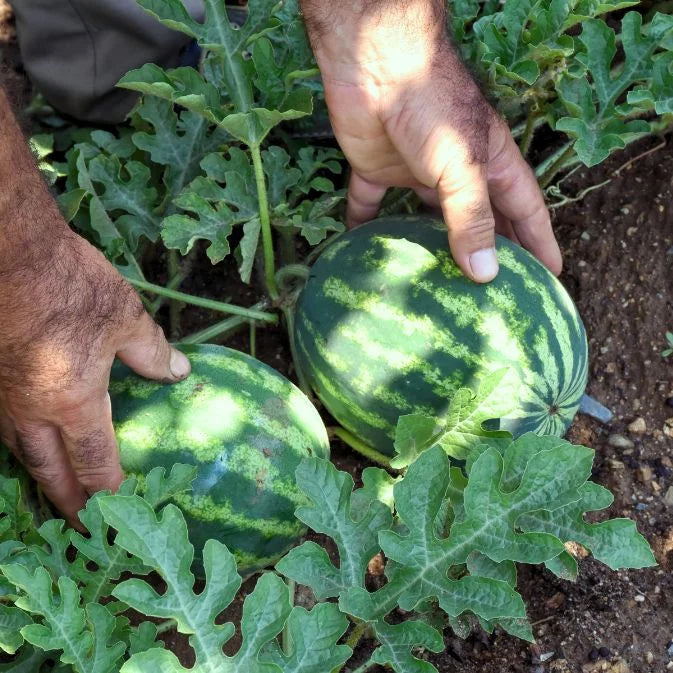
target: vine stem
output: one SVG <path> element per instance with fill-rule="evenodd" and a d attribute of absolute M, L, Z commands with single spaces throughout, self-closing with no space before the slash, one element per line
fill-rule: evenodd
<path fill-rule="evenodd" d="M 270 221 L 267 192 L 260 147 L 259 145 L 251 145 L 250 150 L 254 169 L 257 191 L 263 245 L 264 259 L 265 281 L 270 298 L 275 301 L 279 298 L 279 293 L 275 278 L 275 263 L 273 241 Z"/>
<path fill-rule="evenodd" d="M 169 303 L 169 316 L 170 334 L 172 339 L 176 338 L 180 335 L 181 314 L 184 303 L 173 299 Z M 169 281 L 168 285 L 172 285 L 173 281 L 180 276 L 180 263 L 177 250 L 170 249 L 168 255 L 168 265 Z M 171 289 L 178 287 L 173 285 Z"/>
<path fill-rule="evenodd" d="M 178 623 L 173 619 L 169 619 L 162 622 L 157 625 L 157 635 L 159 635 L 169 631 L 175 629 Z"/>
<path fill-rule="evenodd" d="M 519 145 L 522 156 L 525 158 L 529 152 L 531 144 L 536 128 L 536 120 L 538 119 L 539 113 L 536 111 L 531 110 L 527 118 L 524 130 Z"/>
<path fill-rule="evenodd" d="M 357 668 L 352 670 L 351 673 L 365 673 L 371 669 L 375 664 L 376 663 L 371 660 L 373 659 L 369 659 L 369 660 Z"/>
<path fill-rule="evenodd" d="M 268 323 L 278 323 L 278 316 L 275 314 L 257 310 L 252 308 L 247 308 L 215 300 L 199 297 L 163 287 L 140 279 L 127 277 L 127 281 L 135 287 L 155 294 L 161 296 L 220 312 L 244 317 L 249 320 L 256 320 Z"/>
<path fill-rule="evenodd" d="M 362 442 L 348 431 L 341 427 L 336 426 L 328 428 L 328 434 L 337 437 L 343 441 L 351 448 L 359 453 L 371 461 L 376 463 L 392 471 L 396 471 L 391 468 L 390 458 L 370 447 Z"/>
<path fill-rule="evenodd" d="M 276 281 L 279 286 L 284 286 L 288 279 L 293 278 L 299 278 L 304 280 L 308 280 L 310 273 L 310 267 L 300 264 L 290 264 L 280 269 L 276 274 Z"/>
<path fill-rule="evenodd" d="M 287 306 L 282 308 L 286 323 L 288 339 L 292 358 L 300 390 L 308 397 L 311 398 L 311 388 L 300 364 L 297 354 L 294 324 L 295 326 L 294 313 L 294 306 Z"/>
<path fill-rule="evenodd" d="M 575 154 L 574 146 L 571 142 L 550 164 L 538 179 L 538 183 L 542 189 L 546 188 L 552 181 L 556 175 L 563 167 L 566 162 Z"/>
<path fill-rule="evenodd" d="M 229 335 L 248 324 L 249 320 L 247 318 L 239 316 L 233 316 L 224 320 L 214 324 L 200 331 L 194 333 L 182 339 L 179 343 L 186 344 L 197 344 L 211 342 L 216 338 Z M 265 310 L 268 306 L 268 300 L 262 300 L 251 307 L 251 310 Z"/>
<path fill-rule="evenodd" d="M 369 627 L 369 623 L 365 621 L 358 621 L 349 635 L 344 644 L 353 650 L 357 645 Z M 339 673 L 340 667 L 333 669 L 331 673 Z M 368 668 L 361 668 L 359 670 L 365 671 Z M 371 660 L 369 661 L 368 667 L 372 665 Z"/>

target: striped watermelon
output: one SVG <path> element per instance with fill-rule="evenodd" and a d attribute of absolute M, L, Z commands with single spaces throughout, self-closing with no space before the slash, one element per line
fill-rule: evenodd
<path fill-rule="evenodd" d="M 175 462 L 198 466 L 198 474 L 191 491 L 174 499 L 185 514 L 197 556 L 208 538 L 214 538 L 226 544 L 237 558 L 240 572 L 247 573 L 274 563 L 295 543 L 305 530 L 294 514 L 296 507 L 305 501 L 295 483 L 295 470 L 302 458 L 309 455 L 329 458 L 329 444 L 322 420 L 307 398 L 290 382 L 273 369 L 245 354 L 224 347 L 208 345 L 182 347 L 192 363 L 193 375 L 178 384 L 164 385 L 140 378 L 118 363 L 113 368 L 110 386 L 114 423 L 124 470 L 141 478 L 154 466 L 164 466 L 168 471 Z"/>
<path fill-rule="evenodd" d="M 499 236 L 497 246 L 501 271 L 495 281 L 481 286 L 464 277 L 450 255 L 444 222 L 425 216 L 384 217 L 344 234 L 321 254 L 298 301 L 295 334 L 300 365 L 320 399 L 339 423 L 365 443 L 390 456 L 395 425 L 399 416 L 416 412 L 442 416 L 456 390 L 462 386 L 476 388 L 484 374 L 507 366 L 520 383 L 517 411 L 501 420 L 500 427 L 517 435 L 529 431 L 562 436 L 576 412 L 587 381 L 587 343 L 584 329 L 574 304 L 558 280 L 524 249 Z"/>

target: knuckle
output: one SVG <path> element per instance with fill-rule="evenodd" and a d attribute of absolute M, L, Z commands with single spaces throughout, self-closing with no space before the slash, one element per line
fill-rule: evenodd
<path fill-rule="evenodd" d="M 103 429 L 90 429 L 84 433 L 70 439 L 68 448 L 72 462 L 78 468 L 98 470 L 106 468 L 111 462 L 112 455 L 116 456 L 107 434 Z"/>
<path fill-rule="evenodd" d="M 22 464 L 39 480 L 37 473 L 47 470 L 50 463 L 50 457 L 38 438 L 29 433 L 23 433 L 19 432 L 15 438 L 14 447 L 15 454 Z"/>

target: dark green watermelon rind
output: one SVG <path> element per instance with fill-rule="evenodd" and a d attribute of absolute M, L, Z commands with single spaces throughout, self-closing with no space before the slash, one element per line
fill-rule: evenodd
<path fill-rule="evenodd" d="M 218 346 L 189 346 L 182 348 L 192 363 L 192 376 L 178 384 L 164 385 L 140 378 L 118 363 L 113 368 L 110 389 L 115 427 L 124 471 L 143 477 L 153 467 L 161 465 L 169 469 L 175 463 L 193 464 L 199 469 L 192 491 L 174 498 L 185 514 L 197 555 L 207 539 L 214 538 L 226 544 L 237 558 L 241 572 L 249 572 L 274 562 L 302 536 L 306 529 L 295 517 L 294 510 L 306 500 L 295 484 L 295 470 L 302 458 L 309 455 L 329 458 L 329 444 L 322 420 L 307 398 L 278 372 L 245 354 Z"/>
<path fill-rule="evenodd" d="M 425 217 L 393 217 L 380 219 L 345 234 L 323 253 L 312 269 L 310 280 L 298 301 L 295 333 L 301 367 L 322 402 L 339 423 L 367 444 L 389 455 L 393 454 L 392 440 L 398 416 L 406 413 L 444 414 L 457 388 L 467 386 L 476 389 L 485 372 L 511 367 L 512 376 L 523 383 L 517 412 L 501 420 L 501 426 L 517 435 L 529 431 L 562 436 L 576 413 L 587 379 L 587 344 L 584 328 L 573 302 L 557 279 L 526 251 L 500 236 L 497 245 L 501 270 L 495 281 L 483 287 L 464 278 L 449 254 L 445 225 L 441 221 Z"/>

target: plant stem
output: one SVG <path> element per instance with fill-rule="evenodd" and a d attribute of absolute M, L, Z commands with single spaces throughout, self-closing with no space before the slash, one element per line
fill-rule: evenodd
<path fill-rule="evenodd" d="M 352 670 L 351 673 L 366 673 L 370 669 L 376 664 L 370 658 L 368 661 L 356 669 Z"/>
<path fill-rule="evenodd" d="M 574 143 L 568 143 L 563 150 L 556 154 L 555 158 L 551 162 L 543 173 L 538 178 L 538 183 L 542 189 L 547 188 L 559 171 L 563 168 L 565 163 L 575 154 Z"/>
<path fill-rule="evenodd" d="M 233 316 L 210 326 L 198 332 L 193 333 L 180 341 L 183 344 L 196 344 L 209 342 L 218 337 L 228 336 L 247 324 L 249 321 L 246 317 Z M 251 307 L 251 310 L 265 310 L 268 306 L 268 300 L 262 300 Z"/>
<path fill-rule="evenodd" d="M 322 251 L 343 234 L 343 232 L 336 232 L 328 237 L 319 244 L 312 249 L 307 256 L 304 261 L 306 265 L 310 267 L 317 258 L 322 252 Z"/>
<path fill-rule="evenodd" d="M 311 389 L 298 359 L 296 345 L 294 323 L 294 306 L 285 306 L 282 309 L 286 322 L 287 331 L 291 354 L 299 387 L 307 397 L 311 398 Z"/>
<path fill-rule="evenodd" d="M 304 280 L 308 280 L 310 273 L 310 267 L 300 264 L 291 264 L 280 268 L 276 274 L 276 280 L 279 286 L 284 286 L 289 278 L 300 278 Z"/>
<path fill-rule="evenodd" d="M 187 265 L 183 264 L 178 274 L 173 277 L 167 282 L 165 287 L 170 290 L 177 290 L 182 284 L 189 274 L 191 268 L 191 264 Z M 149 311 L 153 318 L 163 304 L 165 297 L 159 296 L 154 301 L 149 304 Z"/>
<path fill-rule="evenodd" d="M 288 227 L 280 227 L 277 229 L 280 235 L 280 256 L 282 265 L 293 265 L 296 261 L 296 253 L 294 233 L 292 227 L 286 226 Z"/>
<path fill-rule="evenodd" d="M 249 329 L 250 349 L 249 347 L 250 354 L 253 358 L 256 357 L 256 321 L 253 320 L 249 322 L 249 326 L 250 330 Z"/>
<path fill-rule="evenodd" d="M 372 448 L 365 444 L 345 429 L 339 426 L 328 428 L 328 433 L 339 438 L 343 441 L 350 447 L 371 461 L 376 463 L 392 471 L 390 463 L 390 458 Z"/>
<path fill-rule="evenodd" d="M 162 296 L 216 311 L 241 316 L 249 320 L 257 320 L 268 323 L 278 323 L 278 316 L 272 313 L 265 312 L 250 308 L 246 308 L 231 304 L 187 294 L 133 278 L 127 278 L 128 282 L 137 288 Z"/>
<path fill-rule="evenodd" d="M 369 623 L 365 621 L 358 621 L 349 635 L 344 644 L 353 650 L 369 627 Z M 340 667 L 333 669 L 331 673 L 339 673 Z M 360 667 L 358 670 L 364 671 L 368 669 Z M 367 667 L 372 665 L 370 662 Z"/>
<path fill-rule="evenodd" d="M 532 109 L 527 118 L 522 137 L 519 145 L 522 156 L 525 158 L 529 151 L 536 127 L 536 121 L 539 115 L 538 109 Z"/>
<path fill-rule="evenodd" d="M 171 630 L 175 629 L 177 625 L 176 621 L 173 619 L 169 619 L 162 622 L 157 625 L 157 636 Z"/>
<path fill-rule="evenodd" d="M 254 169 L 257 191 L 263 245 L 265 278 L 268 293 L 272 300 L 277 300 L 279 296 L 279 292 L 276 284 L 275 275 L 275 265 L 273 241 L 269 214 L 268 199 L 262 160 L 261 153 L 259 145 L 253 145 L 250 149 Z"/>
<path fill-rule="evenodd" d="M 173 299 L 169 303 L 169 332 L 171 339 L 175 340 L 180 335 L 180 319 L 181 313 L 184 303 Z M 180 274 L 180 266 L 178 254 L 177 250 L 169 250 L 168 261 L 168 266 L 169 284 Z"/>

